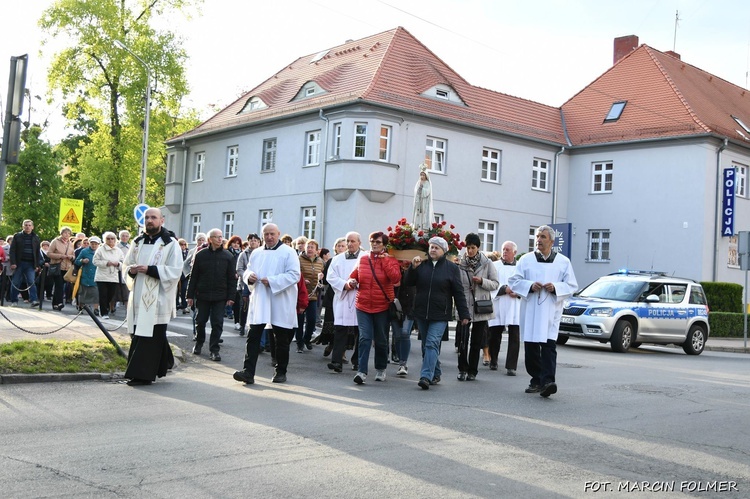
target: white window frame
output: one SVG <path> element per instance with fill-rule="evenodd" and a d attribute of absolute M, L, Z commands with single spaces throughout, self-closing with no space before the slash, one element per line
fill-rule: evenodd
<path fill-rule="evenodd" d="M 532 167 L 532 189 L 535 190 L 547 192 L 548 191 L 549 175 L 549 161 L 541 158 L 533 158 Z"/>
<path fill-rule="evenodd" d="M 611 238 L 611 231 L 608 229 L 593 229 L 588 231 L 587 262 L 609 262 L 611 248 L 610 244 Z"/>
<path fill-rule="evenodd" d="M 748 198 L 748 166 L 737 163 L 732 163 L 736 173 L 735 178 L 735 195 L 744 198 Z"/>
<path fill-rule="evenodd" d="M 236 177 L 238 172 L 239 150 L 239 146 L 237 145 L 227 147 L 227 158 L 226 177 Z"/>
<path fill-rule="evenodd" d="M 308 207 L 302 207 L 301 212 L 301 219 L 302 235 L 309 239 L 315 239 L 316 227 L 316 216 L 317 210 L 315 206 L 310 206 Z"/>
<path fill-rule="evenodd" d="M 528 251 L 530 253 L 535 251 L 536 247 L 536 231 L 538 227 L 539 226 L 530 226 L 529 228 Z"/>
<path fill-rule="evenodd" d="M 205 152 L 197 152 L 195 155 L 195 170 L 193 178 L 193 182 L 203 181 L 204 177 L 206 154 Z"/>
<path fill-rule="evenodd" d="M 390 161 L 390 147 L 392 132 L 392 127 L 387 125 L 382 125 L 381 123 L 380 130 L 379 153 L 379 161 L 388 162 Z"/>
<path fill-rule="evenodd" d="M 446 163 L 447 139 L 437 138 L 438 137 L 427 136 L 426 140 L 425 163 L 431 172 L 445 174 L 446 168 Z"/>
<path fill-rule="evenodd" d="M 482 163 L 481 180 L 487 182 L 500 183 L 501 177 L 501 169 L 502 151 L 497 149 L 483 147 L 482 154 Z"/>
<path fill-rule="evenodd" d="M 197 234 L 201 232 L 201 214 L 191 214 L 191 238 L 190 242 L 192 243 L 196 242 Z"/>
<path fill-rule="evenodd" d="M 482 246 L 479 250 L 484 252 L 491 251 L 495 251 L 496 247 L 497 232 L 498 222 L 486 220 L 478 220 L 477 233 L 479 235 Z"/>
<path fill-rule="evenodd" d="M 234 234 L 235 216 L 235 212 L 223 212 L 223 231 L 225 239 L 229 239 Z"/>
<path fill-rule="evenodd" d="M 433 222 L 434 222 L 439 225 L 443 223 L 441 222 L 445 219 L 444 214 L 438 213 L 433 213 Z"/>
<path fill-rule="evenodd" d="M 277 155 L 277 138 L 263 139 L 263 146 L 261 166 L 261 172 L 275 171 Z"/>
<path fill-rule="evenodd" d="M 175 182 L 176 170 L 176 154 L 171 153 L 167 155 L 166 177 L 165 181 L 167 184 Z"/>
<path fill-rule="evenodd" d="M 333 140 L 332 147 L 334 159 L 340 159 L 341 155 L 341 145 L 342 123 L 335 123 L 333 127 L 333 132 L 332 136 Z"/>
<path fill-rule="evenodd" d="M 316 130 L 312 131 L 306 132 L 305 160 L 305 166 L 316 166 L 320 164 L 320 148 L 321 130 Z"/>
<path fill-rule="evenodd" d="M 592 163 L 592 177 L 591 192 L 596 194 L 611 193 L 613 189 L 613 162 L 608 161 L 606 162 L 600 162 Z"/>
<path fill-rule="evenodd" d="M 353 157 L 361 159 L 366 158 L 367 146 L 367 123 L 354 123 L 354 148 Z"/>
<path fill-rule="evenodd" d="M 265 209 L 259 211 L 259 226 L 261 229 L 265 225 L 273 222 L 273 209 Z"/>

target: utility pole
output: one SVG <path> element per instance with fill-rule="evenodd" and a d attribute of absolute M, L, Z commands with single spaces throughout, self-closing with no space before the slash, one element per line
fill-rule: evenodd
<path fill-rule="evenodd" d="M 681 20 L 679 17 L 679 12 L 680 11 L 676 10 L 675 19 L 674 29 L 673 48 L 673 52 L 676 52 L 676 41 L 677 29 L 679 25 L 679 21 Z"/>

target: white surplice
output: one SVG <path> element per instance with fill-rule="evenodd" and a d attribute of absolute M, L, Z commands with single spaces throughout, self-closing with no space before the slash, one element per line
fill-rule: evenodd
<path fill-rule="evenodd" d="M 515 272 L 509 277 L 509 285 L 512 291 L 522 296 L 520 311 L 521 316 L 520 325 L 521 338 L 525 342 L 545 343 L 549 340 L 557 340 L 559 325 L 562 314 L 564 300 L 573 294 L 578 288 L 572 266 L 568 258 L 561 254 L 556 254 L 553 263 L 542 263 L 537 261 L 536 252 L 526 254 L 520 258 L 515 268 Z M 543 284 L 552 283 L 555 289 L 555 293 L 551 293 L 543 289 L 536 292 L 531 292 L 531 287 L 534 282 L 539 282 Z"/>
<path fill-rule="evenodd" d="M 272 251 L 263 247 L 254 250 L 249 257 L 246 271 L 243 275 L 243 281 L 247 284 L 247 278 L 251 273 L 255 273 L 258 279 L 254 285 L 250 285 L 251 293 L 249 300 L 248 319 L 248 324 L 265 324 L 287 329 L 292 329 L 298 326 L 297 312 L 298 284 L 300 277 L 299 255 L 290 247 L 282 244 Z M 268 287 L 259 281 L 263 278 L 267 278 L 269 282 Z"/>
<path fill-rule="evenodd" d="M 360 249 L 358 258 L 352 259 L 346 259 L 347 252 L 343 252 L 333 257 L 326 276 L 326 280 L 335 292 L 333 300 L 334 320 L 334 325 L 345 326 L 358 326 L 355 306 L 356 290 L 347 290 L 343 287 L 349 279 L 350 274 L 357 265 L 359 258 L 368 253 Z"/>
<path fill-rule="evenodd" d="M 508 285 L 508 281 L 511 275 L 515 274 L 516 265 L 506 265 L 500 260 L 493 262 L 496 268 L 499 285 L 493 296 L 493 306 L 495 311 L 495 315 L 493 319 L 489 320 L 488 325 L 493 326 L 519 325 L 521 300 L 517 298 L 511 297 L 507 294 L 500 295 L 499 292 L 504 285 Z"/>
<path fill-rule="evenodd" d="M 134 334 L 134 326 L 138 326 L 135 335 L 145 337 L 152 337 L 154 324 L 167 324 L 175 316 L 176 298 L 177 289 L 181 274 L 183 264 L 181 251 L 176 239 L 172 239 L 169 244 L 165 244 L 163 239 L 159 238 L 152 244 L 145 244 L 143 239 L 136 244 L 132 244 L 123 262 L 123 270 L 128 277 L 127 283 L 131 293 L 127 306 L 127 321 L 129 334 Z M 128 275 L 129 268 L 136 265 L 156 266 L 159 276 L 158 280 L 143 273 L 139 273 L 133 278 Z"/>

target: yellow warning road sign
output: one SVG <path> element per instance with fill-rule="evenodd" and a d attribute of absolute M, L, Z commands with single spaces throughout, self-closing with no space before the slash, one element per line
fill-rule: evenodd
<path fill-rule="evenodd" d="M 61 198 L 60 202 L 59 223 L 58 229 L 64 226 L 69 226 L 74 233 L 82 231 L 83 210 L 84 200 Z"/>

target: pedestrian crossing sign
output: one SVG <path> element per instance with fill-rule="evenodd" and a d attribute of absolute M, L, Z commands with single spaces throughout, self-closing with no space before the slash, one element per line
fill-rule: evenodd
<path fill-rule="evenodd" d="M 61 198 L 60 203 L 59 220 L 58 229 L 64 226 L 70 227 L 73 233 L 80 232 L 82 231 L 83 208 L 84 201 L 75 199 Z"/>

